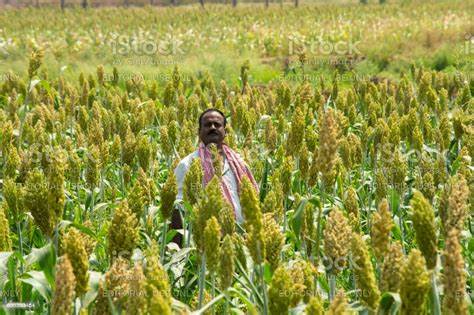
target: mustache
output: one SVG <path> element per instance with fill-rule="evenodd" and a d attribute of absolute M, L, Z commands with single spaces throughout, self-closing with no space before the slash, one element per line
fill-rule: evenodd
<path fill-rule="evenodd" d="M 215 130 L 208 132 L 208 135 L 215 134 L 215 135 L 219 135 L 220 134 L 216 131 Z"/>

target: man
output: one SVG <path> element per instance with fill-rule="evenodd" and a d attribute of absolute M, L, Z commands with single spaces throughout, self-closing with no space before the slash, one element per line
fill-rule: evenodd
<path fill-rule="evenodd" d="M 239 187 L 243 176 L 247 176 L 253 184 L 258 192 L 258 187 L 251 172 L 241 157 L 224 143 L 226 132 L 226 125 L 227 121 L 225 115 L 218 109 L 211 108 L 204 111 L 199 118 L 199 137 L 200 141 L 198 149 L 184 158 L 177 166 L 174 171 L 176 177 L 178 189 L 177 200 L 182 200 L 183 196 L 183 185 L 186 174 L 195 158 L 200 158 L 203 172 L 203 181 L 204 187 L 211 180 L 214 174 L 214 170 L 212 164 L 211 153 L 209 149 L 209 144 L 214 143 L 221 155 L 224 163 L 221 184 L 221 188 L 224 199 L 232 205 L 235 214 L 235 218 L 238 223 L 242 223 L 244 219 L 242 213 L 239 196 Z M 172 217 L 171 228 L 176 229 L 182 229 L 182 220 L 178 210 L 174 210 Z M 182 240 L 182 234 L 177 234 L 174 239 L 177 244 L 181 244 Z"/>

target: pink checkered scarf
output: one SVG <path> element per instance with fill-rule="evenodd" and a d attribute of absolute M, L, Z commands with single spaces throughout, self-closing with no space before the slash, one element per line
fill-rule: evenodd
<path fill-rule="evenodd" d="M 245 163 L 237 153 L 230 148 L 225 144 L 223 144 L 222 147 L 223 152 L 231 169 L 235 176 L 238 186 L 238 190 L 240 195 L 240 188 L 241 182 L 244 176 L 247 176 L 255 188 L 258 194 L 259 189 L 257 184 L 251 172 Z M 205 146 L 203 142 L 200 142 L 198 152 L 200 158 L 203 171 L 203 177 L 204 187 L 211 180 L 214 174 L 214 169 L 212 161 L 212 156 L 210 150 Z M 231 204 L 234 209 L 235 214 L 235 206 L 232 202 L 230 191 L 227 183 L 223 180 L 221 180 L 221 188 L 223 192 L 225 199 Z"/>

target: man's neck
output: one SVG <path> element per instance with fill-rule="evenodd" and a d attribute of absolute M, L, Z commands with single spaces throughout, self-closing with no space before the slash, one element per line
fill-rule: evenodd
<path fill-rule="evenodd" d="M 220 143 L 212 143 L 215 144 L 219 152 L 223 154 L 223 144 L 222 142 Z M 211 143 L 209 143 L 205 146 L 208 147 L 209 147 L 210 144 L 211 146 Z"/>

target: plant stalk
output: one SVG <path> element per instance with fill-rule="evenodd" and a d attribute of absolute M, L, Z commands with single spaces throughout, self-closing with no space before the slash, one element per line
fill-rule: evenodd
<path fill-rule="evenodd" d="M 165 220 L 163 226 L 162 234 L 161 247 L 161 251 L 160 256 L 161 264 L 164 264 L 165 254 L 166 243 L 167 225 L 167 220 Z"/>
<path fill-rule="evenodd" d="M 263 268 L 263 264 L 259 264 L 257 268 L 258 268 L 258 273 L 261 283 L 263 291 L 263 298 L 264 306 L 263 313 L 264 315 L 268 315 L 269 314 L 268 303 L 268 299 L 266 283 L 264 279 Z"/>
<path fill-rule="evenodd" d="M 439 292 L 437 287 L 435 270 L 431 274 L 431 300 L 432 314 L 435 315 L 441 315 L 441 309 L 439 296 Z"/>
<path fill-rule="evenodd" d="M 331 301 L 334 299 L 336 290 L 336 277 L 331 271 L 328 276 L 329 278 L 329 284 L 330 288 L 329 295 L 329 300 Z"/>
<path fill-rule="evenodd" d="M 319 261 L 320 248 L 321 230 L 321 226 L 322 212 L 324 207 L 325 199 L 325 190 L 324 183 L 321 183 L 321 190 L 320 188 L 321 196 L 321 204 L 319 208 L 318 207 L 317 225 L 316 246 L 316 253 L 314 258 L 316 263 Z"/>
<path fill-rule="evenodd" d="M 216 273 L 212 272 L 211 277 L 211 294 L 213 300 L 215 297 L 215 274 Z M 212 314 L 214 315 L 215 313 L 215 311 L 213 307 L 212 309 Z"/>
<path fill-rule="evenodd" d="M 206 257 L 204 253 L 201 256 L 201 266 L 199 276 L 199 309 L 202 308 L 203 301 L 204 297 L 205 275 L 206 271 Z"/>
<path fill-rule="evenodd" d="M 23 257 L 24 253 L 23 246 L 23 239 L 22 234 L 21 225 L 19 221 L 17 221 L 16 224 L 19 241 L 19 247 L 21 256 Z M 23 263 L 24 262 L 20 261 L 20 271 L 22 275 L 23 273 Z"/>

